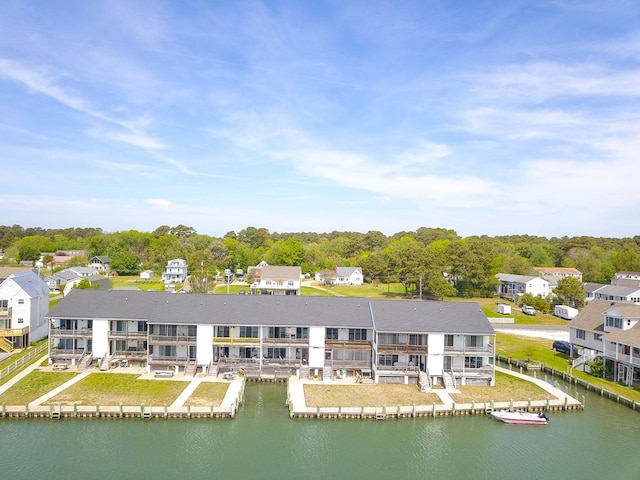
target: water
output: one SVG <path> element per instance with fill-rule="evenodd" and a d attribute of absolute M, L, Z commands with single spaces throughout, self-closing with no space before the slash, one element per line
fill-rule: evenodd
<path fill-rule="evenodd" d="M 142 420 L 122 419 L 0 420 L 0 470 L 4 478 L 19 479 L 161 479 L 178 478 L 199 479 L 237 478 L 268 479 L 297 478 L 320 479 L 360 478 L 427 479 L 591 479 L 611 478 L 636 480 L 640 478 L 640 457 L 637 450 L 640 437 L 640 417 L 638 413 L 591 393 L 585 393 L 587 406 L 585 412 L 552 413 L 549 426 L 505 425 L 485 416 L 428 418 L 377 421 L 373 420 L 289 420 L 285 406 L 285 386 L 276 384 L 247 384 L 246 403 L 235 420 Z"/>

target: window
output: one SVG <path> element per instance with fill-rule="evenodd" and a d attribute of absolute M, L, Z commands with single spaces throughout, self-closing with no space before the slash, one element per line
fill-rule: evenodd
<path fill-rule="evenodd" d="M 450 356 L 444 356 L 443 367 L 444 370 L 451 370 L 452 366 L 452 357 Z"/>
<path fill-rule="evenodd" d="M 337 340 L 338 338 L 338 328 L 326 328 L 325 338 L 328 339 L 333 340 Z"/>
<path fill-rule="evenodd" d="M 270 347 L 268 348 L 267 349 L 266 358 L 273 359 L 281 359 L 286 358 L 286 348 L 274 347 L 275 348 Z"/>
<path fill-rule="evenodd" d="M 478 368 L 482 367 L 482 357 L 465 357 L 465 368 Z"/>
<path fill-rule="evenodd" d="M 354 341 L 367 340 L 367 330 L 365 329 L 349 329 L 349 339 L 350 341 Z"/>
<path fill-rule="evenodd" d="M 593 335 L 593 339 L 596 341 L 602 341 L 602 334 L 594 333 Z"/>
<path fill-rule="evenodd" d="M 399 343 L 398 336 L 398 334 L 386 333 L 380 333 L 378 336 L 378 343 L 384 345 L 384 344 L 389 345 L 394 345 Z"/>
<path fill-rule="evenodd" d="M 240 333 L 239 331 L 240 338 L 258 338 L 258 327 L 256 326 L 241 326 L 240 329 Z"/>
<path fill-rule="evenodd" d="M 444 346 L 449 347 L 453 347 L 454 345 L 454 335 L 445 335 L 445 339 Z"/>
<path fill-rule="evenodd" d="M 623 325 L 623 319 L 621 318 L 615 317 L 611 317 L 607 316 L 605 321 L 605 325 L 608 327 L 618 328 L 621 329 Z"/>
<path fill-rule="evenodd" d="M 24 299 L 20 298 L 19 300 L 18 298 L 18 304 L 24 304 Z"/>
<path fill-rule="evenodd" d="M 175 357 L 176 355 L 176 346 L 174 345 L 159 345 L 158 348 L 158 355 L 161 357 Z"/>
<path fill-rule="evenodd" d="M 127 330 L 127 322 L 125 321 L 115 321 L 115 331 L 118 332 L 126 332 Z"/>
<path fill-rule="evenodd" d="M 384 354 L 379 354 L 378 357 L 378 366 L 385 366 L 392 367 L 398 360 L 398 355 Z"/>
<path fill-rule="evenodd" d="M 18 322 L 19 324 L 24 323 L 24 319 L 22 318 L 18 318 Z"/>
<path fill-rule="evenodd" d="M 467 347 L 482 347 L 482 337 L 480 336 L 466 336 L 465 339 L 465 343 Z"/>
<path fill-rule="evenodd" d="M 147 332 L 147 322 L 145 321 L 138 321 L 137 331 L 141 333 L 143 332 Z"/>
<path fill-rule="evenodd" d="M 301 328 L 296 328 L 296 338 L 301 339 L 308 339 L 308 329 L 307 327 L 303 327 Z"/>
<path fill-rule="evenodd" d="M 160 325 L 159 328 L 159 335 L 164 336 L 177 336 L 177 326 L 175 325 Z"/>
<path fill-rule="evenodd" d="M 197 335 L 197 327 L 194 325 L 188 325 L 187 328 L 187 335 L 193 337 Z"/>
<path fill-rule="evenodd" d="M 586 332 L 584 330 L 578 329 L 576 331 L 576 338 L 578 339 L 585 340 L 586 336 Z"/>
<path fill-rule="evenodd" d="M 410 336 L 409 334 L 409 345 L 426 345 L 426 343 L 424 340 L 424 335 L 415 334 L 411 334 Z"/>
<path fill-rule="evenodd" d="M 219 337 L 229 337 L 230 335 L 229 327 L 227 326 L 217 326 L 216 329 L 216 336 Z"/>
<path fill-rule="evenodd" d="M 285 327 L 269 327 L 268 332 L 268 338 L 286 338 L 288 335 L 288 329 Z"/>

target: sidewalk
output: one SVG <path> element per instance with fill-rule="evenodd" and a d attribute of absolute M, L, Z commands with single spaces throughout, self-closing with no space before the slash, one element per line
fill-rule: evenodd
<path fill-rule="evenodd" d="M 2 394 L 22 379 L 28 375 L 41 365 L 40 364 L 48 358 L 48 354 L 42 357 L 23 370 L 18 374 L 0 386 L 0 394 Z"/>
<path fill-rule="evenodd" d="M 29 407 L 33 407 L 41 404 L 52 398 L 66 389 L 83 379 L 91 373 L 91 371 L 85 371 L 75 376 L 75 377 L 59 386 L 43 395 L 35 400 L 29 403 Z"/>

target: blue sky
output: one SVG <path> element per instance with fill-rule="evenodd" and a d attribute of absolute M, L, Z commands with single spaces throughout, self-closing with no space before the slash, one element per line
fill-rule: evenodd
<path fill-rule="evenodd" d="M 636 1 L 317 1 L 40 1 L 4 0 L 0 6 L 0 130 L 2 224 L 45 227 L 94 226 L 109 231 L 132 229 L 151 231 L 161 225 L 187 224 L 202 233 L 218 236 L 250 226 L 266 228 L 273 232 L 346 230 L 390 234 L 423 226 L 455 229 L 461 236 L 503 234 L 625 236 L 639 235 L 636 213 L 640 200 L 640 4 Z"/>

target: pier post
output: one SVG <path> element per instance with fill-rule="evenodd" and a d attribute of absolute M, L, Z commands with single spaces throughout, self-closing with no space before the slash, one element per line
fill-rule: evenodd
<path fill-rule="evenodd" d="M 527 411 L 529 411 L 531 407 L 531 400 L 532 399 L 528 398 L 527 405 Z"/>
<path fill-rule="evenodd" d="M 433 402 L 432 407 L 432 416 L 435 417 L 436 415 L 436 407 L 435 402 Z"/>
<path fill-rule="evenodd" d="M 412 404 L 412 418 L 416 418 L 416 406 L 415 404 L 416 403 Z"/>
<path fill-rule="evenodd" d="M 28 403 L 26 404 L 25 405 L 25 416 L 29 417 L 29 407 Z"/>
<path fill-rule="evenodd" d="M 187 418 L 191 418 L 190 404 L 187 404 Z M 232 404 L 232 408 L 231 409 L 232 413 L 232 417 L 233 419 L 234 408 L 233 408 L 235 404 Z"/>
<path fill-rule="evenodd" d="M 475 413 L 475 402 L 473 399 L 471 402 L 471 414 L 474 415 Z"/>
<path fill-rule="evenodd" d="M 168 410 L 166 402 L 164 405 L 164 417 L 166 418 L 168 415 Z"/>
<path fill-rule="evenodd" d="M 122 401 L 119 405 L 119 415 L 121 418 L 124 416 L 123 407 Z"/>
<path fill-rule="evenodd" d="M 73 409 L 73 416 L 76 417 L 77 417 L 77 404 L 78 403 L 74 402 Z"/>
<path fill-rule="evenodd" d="M 513 410 L 513 399 L 510 399 L 510 410 Z"/>
<path fill-rule="evenodd" d="M 99 404 L 96 404 L 96 417 L 100 418 L 100 408 Z"/>
<path fill-rule="evenodd" d="M 564 403 L 563 411 L 564 409 L 566 412 L 568 405 L 568 396 L 565 396 Z"/>
<path fill-rule="evenodd" d="M 342 414 L 341 416 L 341 407 L 342 409 L 341 405 L 339 405 L 338 410 L 338 418 L 341 418 Z"/>

